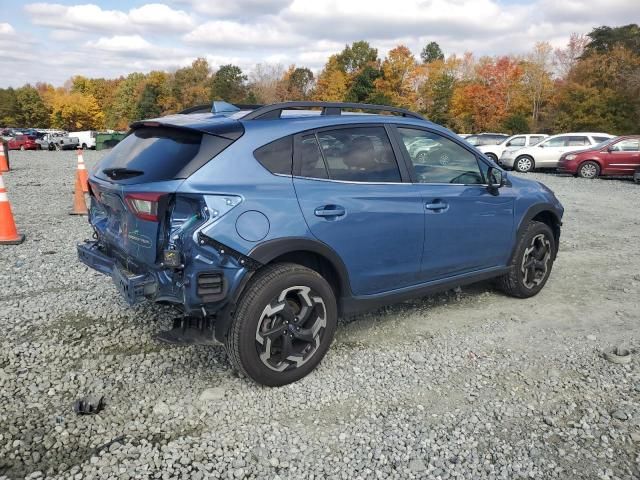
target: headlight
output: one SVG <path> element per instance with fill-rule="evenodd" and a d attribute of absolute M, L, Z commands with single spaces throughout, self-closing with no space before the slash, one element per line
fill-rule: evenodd
<path fill-rule="evenodd" d="M 576 157 L 576 155 L 574 154 L 570 154 L 565 157 L 566 160 L 574 160 Z"/>

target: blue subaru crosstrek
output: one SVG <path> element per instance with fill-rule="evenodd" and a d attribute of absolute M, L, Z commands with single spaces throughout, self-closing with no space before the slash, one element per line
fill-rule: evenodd
<path fill-rule="evenodd" d="M 111 277 L 123 297 L 132 304 L 146 299 L 179 307 L 188 324 L 177 324 L 168 337 L 180 342 L 179 333 L 199 328 L 224 344 L 234 368 L 259 383 L 275 387 L 301 379 L 318 365 L 330 346 L 339 315 L 349 314 L 491 278 L 508 294 L 522 299 L 537 294 L 548 280 L 558 249 L 563 208 L 551 190 L 540 183 L 507 174 L 483 154 L 450 131 L 406 110 L 373 105 L 318 102 L 289 102 L 248 109 L 215 101 L 210 112 L 195 111 L 133 123 L 129 135 L 101 160 L 90 176 L 91 206 L 89 220 L 96 234 L 77 248 L 81 262 Z"/>

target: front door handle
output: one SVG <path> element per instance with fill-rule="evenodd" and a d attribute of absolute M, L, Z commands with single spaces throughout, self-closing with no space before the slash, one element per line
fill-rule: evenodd
<path fill-rule="evenodd" d="M 438 211 L 444 210 L 448 208 L 448 204 L 444 202 L 433 202 L 435 203 L 431 203 L 425 204 L 425 208 L 429 210 Z"/>
<path fill-rule="evenodd" d="M 323 205 L 325 206 L 318 207 L 314 210 L 314 214 L 319 217 L 337 217 L 344 216 L 346 212 L 342 206 L 336 205 Z"/>

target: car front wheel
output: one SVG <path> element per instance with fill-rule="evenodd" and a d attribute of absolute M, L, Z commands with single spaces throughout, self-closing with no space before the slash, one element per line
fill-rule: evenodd
<path fill-rule="evenodd" d="M 586 161 L 580 165 L 578 172 L 579 177 L 590 179 L 598 177 L 600 172 L 600 167 L 596 162 L 590 161 Z"/>
<path fill-rule="evenodd" d="M 555 238 L 551 229 L 546 223 L 531 221 L 520 237 L 510 265 L 510 271 L 499 279 L 499 285 L 504 292 L 511 296 L 519 298 L 527 298 L 536 295 L 545 285 L 550 275 L 555 258 L 556 248 Z"/>
<path fill-rule="evenodd" d="M 534 162 L 532 158 L 528 156 L 521 156 L 516 159 L 514 167 L 516 171 L 523 173 L 530 172 L 534 167 Z"/>
<path fill-rule="evenodd" d="M 326 353 L 333 338 L 337 322 L 337 308 L 335 296 L 331 287 L 323 277 L 313 270 L 296 264 L 283 263 L 268 266 L 256 273 L 241 298 L 226 337 L 225 346 L 231 362 L 238 371 L 260 384 L 268 386 L 282 386 L 303 378 L 318 365 Z"/>

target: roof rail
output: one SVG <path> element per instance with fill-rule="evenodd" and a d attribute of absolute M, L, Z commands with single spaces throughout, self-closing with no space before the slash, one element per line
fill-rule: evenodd
<path fill-rule="evenodd" d="M 341 115 L 343 110 L 349 109 L 354 110 L 363 110 L 387 112 L 400 114 L 405 117 L 409 117 L 424 120 L 422 116 L 406 109 L 381 105 L 358 103 L 328 102 L 316 101 L 292 101 L 266 105 L 255 110 L 242 117 L 241 120 L 267 119 L 276 119 L 280 118 L 283 110 L 311 108 L 322 108 L 321 115 Z"/>

